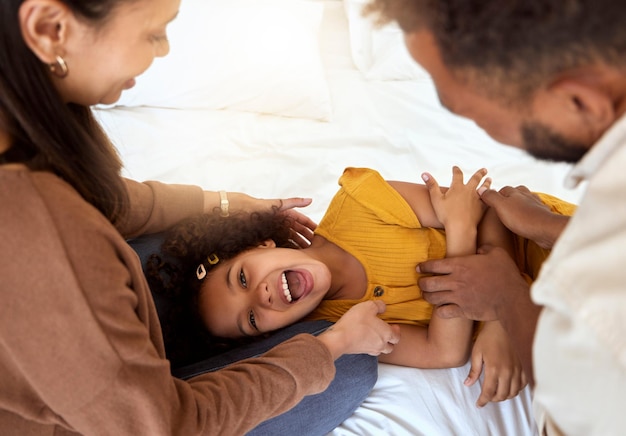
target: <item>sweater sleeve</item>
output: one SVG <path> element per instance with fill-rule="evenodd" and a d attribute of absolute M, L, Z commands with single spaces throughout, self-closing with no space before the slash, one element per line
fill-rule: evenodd
<path fill-rule="evenodd" d="M 154 181 L 150 181 L 142 183 L 126 179 L 126 183 L 131 205 L 130 213 L 126 221 L 117 226 L 122 235 L 128 238 L 150 233 L 155 233 L 167 229 L 182 219 L 194 214 L 202 212 L 204 199 L 202 190 L 199 186 L 187 185 L 166 184 Z"/>
<path fill-rule="evenodd" d="M 319 340 L 309 335 L 300 335 L 272 349 L 262 357 L 241 362 L 219 371 L 184 381 L 172 377 L 164 354 L 158 319 L 136 255 L 104 217 L 59 180 L 46 180 L 35 189 L 26 181 L 0 180 L 0 202 L 11 207 L 0 207 L 0 233 L 5 249 L 0 252 L 0 290 L 4 300 L 0 308 L 0 367 L 4 368 L 0 382 L 0 433 L 3 428 L 3 416 L 21 416 L 23 428 L 11 428 L 15 434 L 40 434 L 43 426 L 57 426 L 83 434 L 155 435 L 242 434 L 262 422 L 291 408 L 305 396 L 323 391 L 333 378 L 335 369 L 330 353 Z"/>

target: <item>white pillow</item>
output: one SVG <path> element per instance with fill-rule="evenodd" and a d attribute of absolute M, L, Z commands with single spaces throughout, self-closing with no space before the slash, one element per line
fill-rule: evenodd
<path fill-rule="evenodd" d="M 137 79 L 136 87 L 124 92 L 116 106 L 148 106 L 187 109 L 230 109 L 328 121 L 331 116 L 331 99 L 322 64 L 318 41 L 318 33 L 323 13 L 323 3 L 295 0 L 183 0 L 177 19 L 168 28 L 171 51 L 167 57 L 156 59 L 153 65 Z"/>
<path fill-rule="evenodd" d="M 370 0 L 344 0 L 344 4 L 349 26 L 351 51 L 354 63 L 368 80 L 404 80 L 425 79 L 429 78 L 429 74 L 413 60 L 408 52 L 405 44 L 402 30 L 394 22 L 381 27 L 374 26 L 373 17 L 363 17 L 362 12 L 363 7 Z"/>

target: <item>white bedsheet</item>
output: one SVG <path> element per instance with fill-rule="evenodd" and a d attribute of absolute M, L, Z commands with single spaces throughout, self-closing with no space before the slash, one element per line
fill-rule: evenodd
<path fill-rule="evenodd" d="M 156 108 L 118 108 L 97 110 L 96 114 L 120 151 L 125 165 L 125 175 L 138 180 L 154 179 L 172 183 L 193 183 L 212 190 L 242 191 L 258 197 L 279 198 L 294 196 L 312 197 L 315 201 L 305 212 L 318 221 L 337 188 L 337 180 L 346 166 L 362 166 L 377 169 L 387 179 L 420 182 L 420 172 L 429 171 L 444 185 L 449 183 L 452 165 L 459 165 L 467 174 L 481 167 L 487 167 L 496 187 L 524 184 L 533 190 L 547 192 L 576 203 L 582 190 L 566 191 L 561 184 L 569 165 L 539 162 L 518 150 L 495 143 L 472 123 L 449 114 L 439 104 L 430 80 L 386 82 L 366 81 L 351 60 L 346 18 L 340 1 L 327 1 L 320 35 L 322 54 L 333 105 L 333 118 L 329 122 L 229 111 L 160 109 Z M 421 370 L 381 364 L 378 381 L 369 399 L 332 435 L 534 435 L 529 390 L 512 400 L 478 409 L 474 404 L 479 394 L 479 385 L 467 389 L 462 383 L 470 367 L 441 370 Z"/>
<path fill-rule="evenodd" d="M 468 376 L 469 364 L 461 368 L 420 370 L 379 363 L 379 379 L 372 393 L 352 417 L 330 434 L 335 436 L 360 435 L 392 435 L 421 436 L 446 435 L 471 436 L 498 435 L 525 436 L 536 435 L 530 399 L 530 390 L 526 389 L 516 398 L 499 403 L 490 403 L 482 408 L 475 407 L 475 402 L 480 393 L 479 384 L 466 388 L 462 381 Z"/>

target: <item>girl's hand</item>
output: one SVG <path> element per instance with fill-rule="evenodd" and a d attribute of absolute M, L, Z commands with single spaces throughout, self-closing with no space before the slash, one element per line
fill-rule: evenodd
<path fill-rule="evenodd" d="M 462 221 L 465 226 L 476 227 L 483 216 L 486 206 L 481 200 L 477 190 L 485 191 L 491 186 L 491 179 L 487 178 L 480 184 L 487 173 L 487 169 L 481 169 L 474 173 L 465 185 L 463 181 L 463 173 L 459 167 L 453 166 L 453 177 L 450 187 L 446 190 L 442 190 L 435 179 L 429 173 L 424 173 L 422 177 L 428 189 L 435 214 L 447 230 L 451 224 Z"/>
<path fill-rule="evenodd" d="M 387 354 L 393 351 L 400 338 L 398 325 L 389 325 L 376 316 L 385 311 L 385 304 L 377 299 L 357 304 L 348 310 L 337 322 L 317 337 L 328 347 L 335 360 L 343 354 L 366 354 L 377 356 L 382 353 Z"/>
<path fill-rule="evenodd" d="M 477 338 L 472 350 L 470 371 L 464 385 L 471 386 L 478 380 L 483 368 L 485 372 L 481 393 L 476 403 L 478 407 L 483 407 L 489 402 L 503 401 L 515 397 L 528 383 L 519 358 L 510 343 L 507 335 L 498 321 L 486 322 Z"/>

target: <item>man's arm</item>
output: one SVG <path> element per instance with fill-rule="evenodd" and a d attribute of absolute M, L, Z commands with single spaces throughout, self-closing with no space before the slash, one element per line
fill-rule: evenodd
<path fill-rule="evenodd" d="M 518 267 L 505 250 L 499 247 L 483 246 L 478 251 L 478 255 L 473 255 L 427 261 L 418 265 L 418 273 L 434 275 L 421 277 L 418 282 L 426 301 L 437 306 L 448 305 L 440 308 L 439 316 L 450 317 L 463 316 L 470 319 L 486 321 L 500 320 L 519 356 L 531 384 L 533 383 L 532 360 L 532 344 L 535 328 L 541 309 L 530 300 L 530 287 L 519 271 Z"/>

